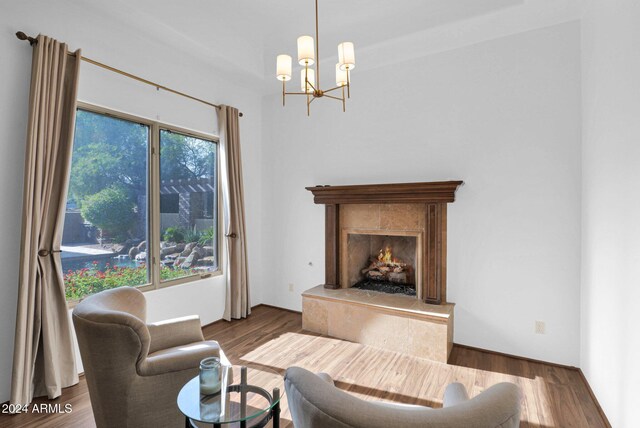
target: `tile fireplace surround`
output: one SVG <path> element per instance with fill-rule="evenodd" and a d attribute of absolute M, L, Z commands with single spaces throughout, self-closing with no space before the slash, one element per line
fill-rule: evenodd
<path fill-rule="evenodd" d="M 303 293 L 303 328 L 314 332 L 443 362 L 447 361 L 452 346 L 454 304 L 446 301 L 446 258 L 447 204 L 454 202 L 456 191 L 463 181 L 341 186 L 319 186 L 306 188 L 314 194 L 314 203 L 325 205 L 325 284 L 313 288 Z M 351 288 L 361 278 L 370 259 L 375 263 L 377 250 L 383 255 L 382 243 L 396 247 L 394 253 L 401 256 L 396 266 L 408 266 L 405 274 L 398 274 L 411 285 L 415 284 L 415 296 L 379 292 Z"/>

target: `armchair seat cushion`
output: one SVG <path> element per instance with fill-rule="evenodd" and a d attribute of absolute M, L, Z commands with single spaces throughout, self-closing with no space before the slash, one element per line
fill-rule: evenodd
<path fill-rule="evenodd" d="M 220 348 L 218 342 L 214 341 L 199 341 L 191 343 L 168 348 L 149 354 L 147 358 L 139 364 L 138 371 L 141 376 L 152 376 L 165 373 L 199 368 L 199 364 L 202 359 L 215 356 L 220 356 Z"/>

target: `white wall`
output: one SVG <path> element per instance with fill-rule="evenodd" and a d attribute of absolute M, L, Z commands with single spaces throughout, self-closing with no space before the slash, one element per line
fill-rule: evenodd
<path fill-rule="evenodd" d="M 0 15 L 0 48 L 4 57 L 0 73 L 0 145 L 3 155 L 0 159 L 0 196 L 2 203 L 0 210 L 0 235 L 4 243 L 0 248 L 0 267 L 3 285 L 0 289 L 0 403 L 9 398 L 17 295 L 21 216 L 22 184 L 31 57 L 31 50 L 26 42 L 20 42 L 12 35 L 19 29 L 33 36 L 40 32 L 67 42 L 72 49 L 82 48 L 84 55 L 213 102 L 229 104 L 240 108 L 244 115 L 240 122 L 244 166 L 250 277 L 253 305 L 261 302 L 260 277 L 260 243 L 261 143 L 261 99 L 247 87 L 238 85 L 207 63 L 160 44 L 129 26 L 123 26 L 82 2 L 67 1 L 51 2 L 40 0 L 3 3 Z M 207 132 L 215 132 L 215 113 L 192 102 L 141 86 L 83 63 L 79 97 L 83 100 Z M 147 293 L 149 319 L 154 320 L 194 313 L 198 313 L 205 324 L 221 318 L 224 304 L 224 278 L 219 277 Z"/>
<path fill-rule="evenodd" d="M 634 1 L 586 0 L 582 27 L 583 79 L 583 218 L 581 353 L 581 367 L 613 427 L 638 427 L 637 405 L 640 401 L 640 336 L 637 329 L 640 324 L 640 200 L 638 194 L 640 175 L 640 59 L 638 48 L 640 40 L 640 4 Z"/>
<path fill-rule="evenodd" d="M 344 114 L 336 101 L 316 100 L 307 119 L 303 100 L 290 97 L 283 109 L 279 95 L 265 97 L 263 104 L 264 161 L 263 180 L 271 184 L 263 189 L 264 225 L 263 232 L 264 276 L 271 290 L 263 295 L 265 303 L 300 310 L 300 293 L 324 280 L 324 210 L 303 187 L 319 184 L 381 183 L 461 179 L 465 181 L 449 211 L 448 299 L 456 303 L 455 342 L 565 364 L 578 365 L 579 345 L 580 227 L 580 52 L 579 23 L 570 22 L 371 70 L 354 70 L 352 95 Z M 546 321 L 547 335 L 534 335 L 534 320 Z M 333 75 L 327 71 L 325 87 Z"/>

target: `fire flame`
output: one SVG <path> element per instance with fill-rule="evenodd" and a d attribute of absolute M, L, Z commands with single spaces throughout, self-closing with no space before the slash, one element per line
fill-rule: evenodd
<path fill-rule="evenodd" d="M 391 247 L 387 245 L 386 247 L 380 250 L 378 256 L 371 257 L 369 266 L 360 271 L 366 278 L 380 281 L 381 280 L 402 283 L 406 283 L 413 280 L 413 267 L 393 256 Z"/>
<path fill-rule="evenodd" d="M 394 260 L 396 259 L 392 259 L 392 253 L 391 249 L 388 245 L 384 250 L 384 252 L 383 253 L 383 249 L 381 249 L 378 256 L 378 260 L 387 264 L 390 264 L 396 261 Z"/>
<path fill-rule="evenodd" d="M 390 246 L 386 246 L 384 249 L 380 249 L 377 259 L 379 262 L 389 266 L 406 266 L 406 263 L 399 259 L 393 256 L 392 251 Z"/>

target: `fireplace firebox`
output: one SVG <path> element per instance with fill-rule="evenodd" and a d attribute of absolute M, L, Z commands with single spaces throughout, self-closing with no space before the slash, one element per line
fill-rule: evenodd
<path fill-rule="evenodd" d="M 347 286 L 368 290 L 384 292 L 394 294 L 417 295 L 416 280 L 416 262 L 419 258 L 417 253 L 419 248 L 418 241 L 420 236 L 404 235 L 396 235 L 347 231 L 346 244 L 347 266 L 346 264 Z"/>

